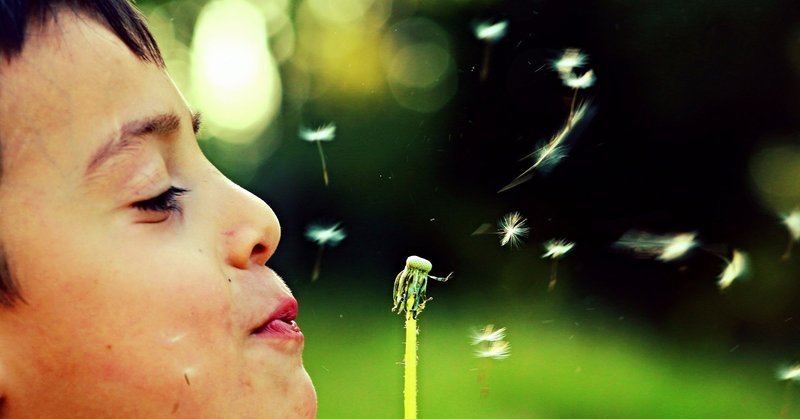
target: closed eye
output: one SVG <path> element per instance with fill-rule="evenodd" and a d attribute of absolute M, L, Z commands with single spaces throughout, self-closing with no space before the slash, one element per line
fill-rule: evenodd
<path fill-rule="evenodd" d="M 142 211 L 182 213 L 183 208 L 181 203 L 178 198 L 190 190 L 172 186 L 159 195 L 149 199 L 136 202 L 131 205 L 132 207 Z"/>

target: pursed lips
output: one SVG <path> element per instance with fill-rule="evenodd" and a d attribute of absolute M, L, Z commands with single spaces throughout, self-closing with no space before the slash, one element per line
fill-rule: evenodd
<path fill-rule="evenodd" d="M 252 337 L 272 340 L 276 339 L 297 341 L 302 342 L 304 337 L 295 320 L 297 316 L 298 308 L 297 302 L 293 297 L 288 297 L 283 299 L 276 309 L 264 320 L 251 330 L 250 335 Z"/>

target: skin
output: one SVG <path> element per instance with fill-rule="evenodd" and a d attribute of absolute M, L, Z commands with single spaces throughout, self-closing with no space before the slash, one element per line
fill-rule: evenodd
<path fill-rule="evenodd" d="M 10 62 L 0 61 L 0 132 L 3 172 L 0 184 L 0 240 L 25 301 L 0 310 L 0 387 L 5 417 L 76 417 L 299 418 L 316 416 L 315 389 L 302 365 L 303 338 L 263 337 L 250 333 L 291 296 L 286 284 L 265 265 L 279 243 L 280 229 L 276 216 L 264 202 L 227 179 L 201 154 L 192 128 L 191 111 L 165 71 L 134 56 L 106 27 L 87 17 L 64 11 L 55 23 L 32 29 L 21 55 Z M 137 132 L 124 149 L 86 171 L 97 151 L 132 121 L 148 120 L 155 115 L 175 115 L 179 125 L 176 130 Z M 160 195 L 172 185 L 190 190 L 176 199 L 183 211 L 138 209 L 134 204 Z"/>

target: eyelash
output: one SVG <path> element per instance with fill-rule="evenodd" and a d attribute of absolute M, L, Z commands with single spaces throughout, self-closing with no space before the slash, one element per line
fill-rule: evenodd
<path fill-rule="evenodd" d="M 133 203 L 132 207 L 142 211 L 167 212 L 173 212 L 182 213 L 183 208 L 178 198 L 188 192 L 189 190 L 173 186 L 172 186 L 159 195 L 149 199 Z"/>

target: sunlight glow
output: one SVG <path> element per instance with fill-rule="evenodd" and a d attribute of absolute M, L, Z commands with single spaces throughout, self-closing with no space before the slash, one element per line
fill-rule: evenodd
<path fill-rule="evenodd" d="M 343 24 L 349 24 L 364 18 L 364 17 L 374 6 L 377 0 L 308 0 L 308 5 L 317 18 L 334 23 Z M 384 13 L 388 13 L 389 9 L 386 1 L 377 1 L 378 5 L 381 9 L 385 9 Z"/>
<path fill-rule="evenodd" d="M 207 4 L 201 12 L 196 25 L 192 48 L 192 100 L 204 114 L 209 133 L 221 139 L 238 143 L 252 142 L 270 122 L 278 111 L 281 95 L 281 84 L 277 67 L 268 49 L 266 19 L 260 10 L 245 0 L 217 0 Z"/>

